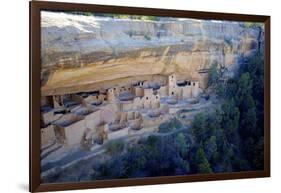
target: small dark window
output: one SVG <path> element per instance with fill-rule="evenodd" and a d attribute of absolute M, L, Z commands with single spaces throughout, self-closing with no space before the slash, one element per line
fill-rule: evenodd
<path fill-rule="evenodd" d="M 156 96 L 156 99 L 158 99 L 158 96 Z"/>
<path fill-rule="evenodd" d="M 174 95 L 174 92 L 172 92 L 172 95 Z"/>
<path fill-rule="evenodd" d="M 130 90 L 130 88 L 127 89 Z"/>
<path fill-rule="evenodd" d="M 193 86 L 195 86 L 195 83 L 193 83 Z"/>
<path fill-rule="evenodd" d="M 173 79 L 173 76 L 172 77 Z"/>
<path fill-rule="evenodd" d="M 146 100 L 148 100 L 148 97 L 146 97 Z"/>
<path fill-rule="evenodd" d="M 96 96 L 96 99 L 98 99 L 98 96 Z"/>
<path fill-rule="evenodd" d="M 113 89 L 116 90 L 116 88 Z"/>

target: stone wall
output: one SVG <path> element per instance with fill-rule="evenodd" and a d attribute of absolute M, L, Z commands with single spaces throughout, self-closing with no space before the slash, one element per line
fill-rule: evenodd
<path fill-rule="evenodd" d="M 84 135 L 84 133 L 87 127 L 86 126 L 85 120 L 80 120 L 64 128 L 65 132 L 65 140 L 66 145 L 71 146 L 76 144 L 80 144 Z"/>
<path fill-rule="evenodd" d="M 47 126 L 49 127 L 43 128 L 41 130 L 41 147 L 45 147 L 45 146 L 49 145 L 56 140 L 55 132 L 54 131 L 54 126 L 52 125 Z"/>

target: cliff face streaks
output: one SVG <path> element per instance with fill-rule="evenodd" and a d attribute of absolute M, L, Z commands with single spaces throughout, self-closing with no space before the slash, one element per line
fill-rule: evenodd
<path fill-rule="evenodd" d="M 263 28 L 249 28 L 238 22 L 225 22 L 184 19 L 174 19 L 168 18 L 157 21 L 151 21 L 107 18 L 103 17 L 85 16 L 42 11 L 41 16 L 41 53 L 42 71 L 41 75 L 42 95 L 64 94 L 91 90 L 108 87 L 118 84 L 127 84 L 136 79 L 161 79 L 161 75 L 175 73 L 180 78 L 198 79 L 202 88 L 206 85 L 207 71 L 214 62 L 218 63 L 220 67 L 225 67 L 233 72 L 239 64 L 239 58 L 243 55 L 249 55 L 258 50 L 262 41 Z"/>

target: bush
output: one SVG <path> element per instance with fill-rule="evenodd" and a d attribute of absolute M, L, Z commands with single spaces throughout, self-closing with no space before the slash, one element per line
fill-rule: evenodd
<path fill-rule="evenodd" d="M 181 128 L 183 126 L 181 122 L 178 119 L 174 118 L 166 122 L 160 124 L 159 128 L 159 132 L 162 133 L 167 133 L 173 131 L 173 130 Z"/>
<path fill-rule="evenodd" d="M 111 154 L 116 154 L 121 152 L 125 149 L 124 148 L 125 145 L 123 140 L 116 140 L 109 142 L 109 143 L 107 147 L 107 151 Z"/>
<path fill-rule="evenodd" d="M 193 119 L 191 131 L 193 135 L 197 141 L 197 142 L 201 143 L 199 142 L 204 139 L 207 133 L 208 128 L 206 126 L 206 118 L 205 114 L 201 113 L 200 113 L 196 115 L 195 115 L 194 119 Z"/>
<path fill-rule="evenodd" d="M 197 171 L 199 173 L 211 173 L 212 171 L 210 167 L 210 165 L 208 161 L 205 156 L 204 150 L 201 148 L 199 148 L 196 154 Z"/>
<path fill-rule="evenodd" d="M 243 27 L 248 28 L 254 28 L 263 27 L 263 23 L 251 22 L 244 22 L 243 25 Z"/>
<path fill-rule="evenodd" d="M 144 37 L 146 40 L 150 41 L 151 39 L 151 37 L 149 35 L 145 34 Z"/>
<path fill-rule="evenodd" d="M 208 74 L 208 86 L 212 86 L 216 84 L 217 84 L 219 76 L 218 78 L 218 71 L 217 69 L 218 65 L 217 61 L 215 62 L 211 65 L 211 66 L 210 70 Z"/>

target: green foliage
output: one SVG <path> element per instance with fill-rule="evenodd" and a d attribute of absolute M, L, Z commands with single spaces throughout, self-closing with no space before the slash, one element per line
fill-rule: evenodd
<path fill-rule="evenodd" d="M 263 23 L 251 22 L 244 22 L 243 25 L 244 27 L 249 28 L 255 28 L 262 27 L 265 25 Z"/>
<path fill-rule="evenodd" d="M 217 76 L 214 70 L 216 68 L 210 70 L 209 80 L 218 97 L 222 102 L 221 108 L 216 110 L 212 115 L 208 114 L 199 114 L 194 118 L 191 130 L 198 144 L 203 145 L 205 156 L 214 172 L 227 171 L 238 171 L 255 169 L 259 169 L 263 167 L 263 94 L 263 73 L 264 75 L 262 55 L 258 54 L 252 57 L 242 59 L 243 63 L 240 70 L 236 76 L 230 79 L 225 84 L 219 81 L 215 82 Z M 199 146 L 194 149 L 198 151 Z M 205 161 L 205 166 L 207 166 Z"/>
<path fill-rule="evenodd" d="M 142 146 L 135 146 L 128 149 L 128 154 L 127 152 L 126 157 L 127 163 L 130 163 L 127 166 L 128 176 L 133 174 L 136 171 L 140 171 L 144 169 L 147 162 L 147 157 L 145 153 L 144 152 L 144 147 Z"/>
<path fill-rule="evenodd" d="M 218 155 L 217 156 L 218 152 L 217 151 L 218 149 L 216 141 L 217 141 L 216 136 L 211 136 L 209 139 L 204 142 L 204 151 L 208 160 L 216 160 Z"/>
<path fill-rule="evenodd" d="M 185 135 L 184 137 L 183 133 L 178 133 L 176 137 L 175 138 L 175 147 L 179 153 L 181 157 L 186 157 L 189 150 L 189 148 L 186 142 Z"/>
<path fill-rule="evenodd" d="M 134 15 L 130 15 L 128 16 L 132 19 L 144 20 L 157 21 L 158 19 L 158 17 L 154 16 L 148 16 Z"/>
<path fill-rule="evenodd" d="M 263 170 L 264 168 L 264 139 L 263 137 L 261 138 L 257 141 L 256 142 L 253 152 L 253 163 L 255 167 L 256 168 L 260 170 Z"/>
<path fill-rule="evenodd" d="M 200 147 L 197 151 L 196 156 L 196 160 L 195 158 L 197 165 L 197 169 L 198 173 L 211 173 L 212 171 L 210 167 L 210 165 L 207 159 L 206 159 L 204 151 L 202 147 Z"/>
<path fill-rule="evenodd" d="M 239 106 L 243 100 L 248 96 L 246 95 L 251 95 L 252 93 L 252 80 L 251 80 L 249 72 L 245 72 L 244 74 L 243 72 L 238 80 L 237 85 L 238 86 L 236 92 L 236 102 Z"/>
<path fill-rule="evenodd" d="M 183 125 L 182 124 L 178 119 L 174 118 L 166 122 L 160 124 L 159 127 L 159 132 L 161 133 L 165 133 L 170 132 L 176 129 L 182 128 Z"/>
<path fill-rule="evenodd" d="M 207 131 L 208 131 L 208 127 L 207 129 L 205 122 L 206 124 L 206 116 L 202 113 L 198 113 L 197 116 L 196 114 L 192 123 L 192 126 L 191 131 L 194 136 L 197 140 L 199 142 L 203 139 L 204 139 L 205 136 Z"/>
<path fill-rule="evenodd" d="M 216 60 L 211 66 L 211 67 L 208 74 L 208 86 L 212 88 L 217 96 L 221 98 L 223 98 L 225 94 L 225 86 L 223 82 L 221 80 L 220 82 L 221 74 L 221 70 L 218 69 L 218 63 Z"/>
<path fill-rule="evenodd" d="M 209 128 L 208 133 L 209 136 L 216 135 L 217 135 L 218 130 L 222 129 L 221 128 L 222 118 L 223 113 L 221 109 L 217 108 L 213 113 L 208 114 L 208 116 L 207 127 Z"/>
<path fill-rule="evenodd" d="M 215 85 L 214 90 L 215 88 L 215 93 L 216 93 L 218 97 L 223 98 L 225 95 L 225 85 L 221 82 L 219 82 Z"/>
<path fill-rule="evenodd" d="M 252 136 L 250 135 L 254 134 L 252 135 L 255 136 L 254 132 L 255 132 L 257 124 L 256 125 L 257 121 L 255 108 L 250 108 L 252 109 L 247 109 L 247 111 L 245 112 L 243 112 L 243 117 L 241 119 L 241 131 L 243 128 L 243 131 L 241 133 L 242 137 Z"/>
<path fill-rule="evenodd" d="M 66 13 L 69 13 L 77 15 L 91 16 L 94 14 L 92 12 L 88 12 L 76 11 L 70 11 Z"/>
<path fill-rule="evenodd" d="M 250 58 L 246 58 L 244 66 L 241 70 L 241 74 L 247 74 L 247 76 L 244 80 L 244 86 L 245 91 L 240 91 L 239 93 L 243 98 L 243 100 L 240 100 L 239 108 L 241 113 L 239 133 L 243 141 L 241 149 L 251 167 L 257 169 L 263 169 L 263 136 L 264 110 L 263 106 L 264 98 L 263 96 L 264 92 L 264 64 L 262 55 L 257 54 Z M 245 79 L 250 79 L 248 80 L 245 81 Z M 238 82 L 241 83 L 241 81 Z"/>
<path fill-rule="evenodd" d="M 233 98 L 232 98 L 226 102 L 222 105 L 222 113 L 223 111 L 222 118 L 222 127 L 225 131 L 226 137 L 230 140 L 237 131 L 239 126 L 239 121 L 240 113 L 238 107 L 236 107 L 235 103 Z"/>
<path fill-rule="evenodd" d="M 198 173 L 212 173 L 212 170 L 211 170 L 209 162 L 208 163 L 207 159 L 203 159 L 205 160 L 201 163 L 199 163 L 198 168 Z"/>
<path fill-rule="evenodd" d="M 125 145 L 123 140 L 115 140 L 113 141 L 112 141 L 108 144 L 107 149 L 107 151 L 111 154 L 115 154 L 119 153 L 123 151 Z"/>
<path fill-rule="evenodd" d="M 146 40 L 150 41 L 151 39 L 151 37 L 149 35 L 145 34 L 144 37 Z"/>
<path fill-rule="evenodd" d="M 101 163 L 93 165 L 95 173 L 92 177 L 92 179 L 109 179 L 124 178 L 146 176 L 153 176 L 182 175 L 188 173 L 190 170 L 190 166 L 188 160 L 187 162 L 188 156 L 189 146 L 185 136 L 183 133 L 178 133 L 174 135 L 170 135 L 163 137 L 150 136 L 146 139 L 141 140 L 139 143 L 131 147 L 127 148 L 127 150 L 114 155 L 111 159 L 106 162 Z"/>
<path fill-rule="evenodd" d="M 216 62 L 214 62 L 211 66 L 208 76 L 208 86 L 212 86 L 217 84 L 218 82 L 218 77 L 219 79 L 218 73 L 217 66 L 218 68 L 218 63 Z"/>

